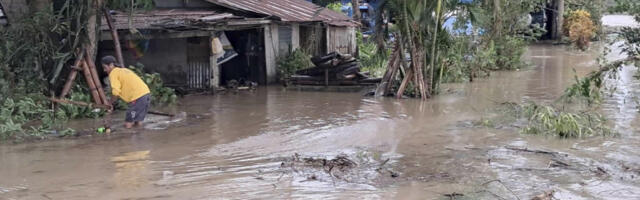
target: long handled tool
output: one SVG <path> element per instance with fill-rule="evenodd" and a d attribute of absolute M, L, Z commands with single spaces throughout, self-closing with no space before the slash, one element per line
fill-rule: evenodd
<path fill-rule="evenodd" d="M 111 107 L 110 106 L 99 104 L 94 104 L 83 102 L 74 101 L 63 99 L 49 98 L 49 100 L 58 103 L 67 104 L 71 104 L 81 106 L 89 107 L 94 108 L 108 109 Z M 157 115 L 170 117 L 174 117 L 176 115 L 172 114 L 154 111 L 149 111 L 146 113 Z"/>

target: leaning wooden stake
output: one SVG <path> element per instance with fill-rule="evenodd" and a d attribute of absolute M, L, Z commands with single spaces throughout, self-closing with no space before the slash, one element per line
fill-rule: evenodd
<path fill-rule="evenodd" d="M 122 67 L 126 66 L 124 64 L 121 47 L 118 34 L 117 32 L 117 28 L 113 26 L 112 21 L 112 17 L 108 10 L 109 9 L 104 8 L 103 11 L 104 14 L 108 25 L 111 31 L 112 39 L 113 40 L 116 52 L 116 56 L 121 67 Z"/>
<path fill-rule="evenodd" d="M 85 51 L 79 51 L 73 66 L 71 67 L 72 69 L 70 73 L 69 72 L 69 76 L 66 81 L 62 91 L 60 95 L 60 98 L 64 98 L 69 92 L 71 89 L 71 87 L 77 75 L 78 68 L 80 68 L 81 62 L 83 60 L 84 54 Z"/>
<path fill-rule="evenodd" d="M 87 62 L 91 76 L 97 90 L 99 96 L 101 100 L 101 104 L 108 105 L 109 103 L 108 99 L 107 99 L 100 80 L 99 77 L 96 67 L 91 55 L 89 53 L 88 49 L 86 49 L 85 57 L 85 61 Z"/>
<path fill-rule="evenodd" d="M 94 103 L 98 104 L 102 104 L 102 102 L 97 90 L 96 86 L 91 75 L 91 73 L 87 63 L 86 60 L 83 60 L 82 63 L 82 67 L 86 82 L 89 87 Z"/>
<path fill-rule="evenodd" d="M 403 95 L 405 90 L 409 83 L 412 79 L 414 77 L 413 74 L 414 73 L 412 69 L 408 70 L 397 92 L 396 97 L 397 98 L 402 98 Z"/>

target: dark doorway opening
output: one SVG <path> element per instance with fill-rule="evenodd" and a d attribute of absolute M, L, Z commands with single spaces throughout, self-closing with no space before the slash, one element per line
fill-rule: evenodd
<path fill-rule="evenodd" d="M 224 31 L 231 44 L 238 55 L 220 66 L 220 80 L 222 85 L 227 85 L 228 81 L 235 80 L 242 84 L 248 81 L 255 82 L 261 85 L 266 85 L 266 68 L 264 50 L 264 39 L 263 32 L 258 29 L 248 29 L 250 30 L 232 31 Z"/>

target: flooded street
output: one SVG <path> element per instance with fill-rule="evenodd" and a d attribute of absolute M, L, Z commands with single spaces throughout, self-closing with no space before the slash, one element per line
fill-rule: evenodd
<path fill-rule="evenodd" d="M 447 85 L 444 93 L 428 100 L 363 97 L 362 93 L 343 93 L 287 91 L 278 86 L 260 88 L 256 91 L 209 96 L 192 96 L 180 100 L 178 110 L 186 112 L 189 116 L 165 129 L 153 130 L 153 126 L 141 131 L 88 138 L 49 141 L 34 143 L 0 145 L 0 199 L 450 199 L 445 194 L 463 194 L 455 199 L 528 199 L 554 189 L 556 199 L 640 199 L 640 141 L 637 102 L 640 95 L 640 82 L 634 78 L 636 69 L 629 67 L 620 72 L 620 83 L 615 93 L 606 96 L 600 108 L 620 135 L 616 137 L 577 139 L 561 139 L 536 135 L 526 135 L 512 129 L 498 129 L 475 126 L 471 123 L 491 115 L 500 102 L 550 102 L 562 95 L 566 87 L 574 82 L 575 71 L 581 76 L 595 69 L 600 47 L 595 46 L 589 52 L 579 52 L 569 47 L 537 44 L 529 47 L 526 57 L 534 66 L 519 71 L 507 72 L 493 72 L 490 77 L 464 83 Z M 332 159 L 340 155 L 350 158 L 357 164 L 344 172 L 327 173 L 325 169 L 291 165 L 296 156 Z M 524 148 L 558 153 L 551 154 L 519 151 Z M 556 167 L 559 157 L 567 167 Z M 608 58 L 613 60 L 620 57 L 615 51 Z"/>

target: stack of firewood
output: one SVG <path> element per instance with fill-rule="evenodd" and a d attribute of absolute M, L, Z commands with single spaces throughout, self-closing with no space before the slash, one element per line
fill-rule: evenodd
<path fill-rule="evenodd" d="M 299 70 L 290 79 L 291 83 L 299 85 L 367 85 L 374 84 L 380 81 L 380 79 L 369 78 L 369 72 L 360 72 L 360 64 L 356 58 L 348 54 L 341 54 L 337 52 L 333 52 L 326 55 L 320 56 L 312 57 L 311 62 L 316 66 L 311 68 Z"/>

